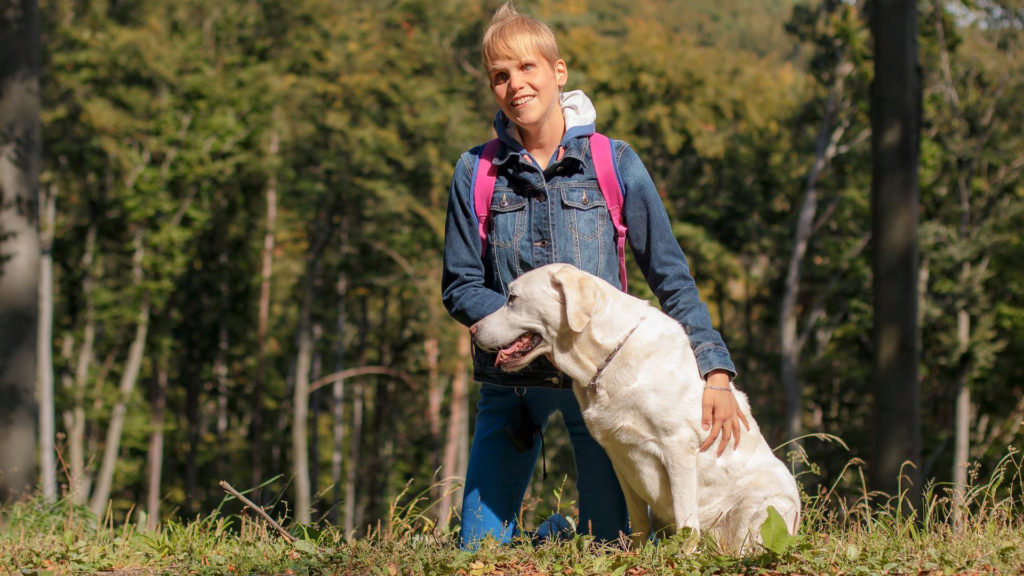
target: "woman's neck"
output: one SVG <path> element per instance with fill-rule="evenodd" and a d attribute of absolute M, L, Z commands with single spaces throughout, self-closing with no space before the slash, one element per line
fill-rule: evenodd
<path fill-rule="evenodd" d="M 541 169 L 544 170 L 557 149 L 562 139 L 565 129 L 564 117 L 559 116 L 556 122 L 552 122 L 532 130 L 517 125 L 519 138 L 521 143 Z"/>

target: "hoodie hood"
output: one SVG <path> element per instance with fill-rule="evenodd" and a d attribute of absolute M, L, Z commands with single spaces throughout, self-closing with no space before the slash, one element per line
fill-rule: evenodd
<path fill-rule="evenodd" d="M 581 89 L 562 93 L 560 103 L 565 121 L 565 132 L 561 142 L 563 146 L 567 141 L 577 137 L 588 137 L 595 132 L 596 110 L 591 101 Z M 512 149 L 518 152 L 522 152 L 523 148 L 516 125 L 499 109 L 494 120 L 494 127 L 498 138 Z"/>

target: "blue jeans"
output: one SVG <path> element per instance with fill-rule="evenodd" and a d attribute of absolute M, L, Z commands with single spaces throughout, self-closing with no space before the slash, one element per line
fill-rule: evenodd
<path fill-rule="evenodd" d="M 540 450 L 540 438 L 536 439 L 533 448 L 522 453 L 516 452 L 503 427 L 517 411 L 521 401 L 525 401 L 536 424 L 545 428 L 549 417 L 556 410 L 561 412 L 572 444 L 577 472 L 577 487 L 580 515 L 577 531 L 604 540 L 615 540 L 621 532 L 628 533 L 628 517 L 624 497 L 608 456 L 587 431 L 572 389 L 516 388 L 483 383 L 481 387 L 481 396 L 467 471 L 462 510 L 461 545 L 472 550 L 488 533 L 502 543 L 509 542 L 519 531 L 518 514 Z"/>

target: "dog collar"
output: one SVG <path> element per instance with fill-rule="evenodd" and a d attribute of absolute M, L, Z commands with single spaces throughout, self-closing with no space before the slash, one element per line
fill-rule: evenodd
<path fill-rule="evenodd" d="M 644 314 L 619 343 L 609 354 L 598 368 L 596 372 L 587 385 L 588 389 L 590 387 L 597 388 L 597 382 L 601 375 L 625 344 L 646 318 L 646 314 Z"/>

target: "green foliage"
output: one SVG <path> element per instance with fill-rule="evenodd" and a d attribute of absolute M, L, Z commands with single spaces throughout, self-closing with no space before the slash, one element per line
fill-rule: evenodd
<path fill-rule="evenodd" d="M 361 534 L 381 520 L 399 531 L 437 517 L 427 496 L 441 451 L 425 401 L 432 385 L 444 390 L 466 368 L 457 344 L 464 329 L 448 319 L 438 297 L 445 206 L 453 163 L 461 152 L 486 140 L 494 106 L 479 66 L 479 38 L 497 2 L 403 0 L 388 2 L 336 0 L 86 2 L 51 0 L 42 3 L 46 31 L 43 100 L 45 184 L 57 191 L 56 287 L 58 414 L 79 407 L 87 414 L 86 475 L 92 475 L 142 303 L 150 302 L 151 327 L 141 379 L 131 399 L 110 518 L 127 522 L 143 500 L 153 383 L 165 364 L 168 388 L 164 462 L 161 509 L 170 519 L 147 552 L 160 558 L 201 556 L 185 542 L 217 527 L 184 528 L 181 520 L 222 505 L 214 479 L 251 486 L 253 391 L 262 383 L 263 434 L 264 504 L 287 517 L 290 415 L 303 281 L 313 286 L 310 322 L 318 328 L 312 378 L 355 366 L 382 366 L 410 375 L 409 384 L 368 375 L 345 382 L 341 403 L 342 471 L 356 476 L 353 529 Z M 777 2 L 737 0 L 538 0 L 519 7 L 552 23 L 570 71 L 569 88 L 586 90 L 598 109 L 597 129 L 631 143 L 651 171 L 717 327 L 725 336 L 762 429 L 774 445 L 782 441 L 778 371 L 778 307 L 797 209 L 815 158 L 815 146 L 838 71 L 845 76 L 840 151 L 816 183 L 822 207 L 804 267 L 799 306 L 808 341 L 801 359 L 807 429 L 844 436 L 850 453 L 824 445 L 808 447 L 816 466 L 801 477 L 811 493 L 822 487 L 854 516 L 861 485 L 849 457 L 865 455 L 870 425 L 871 288 L 867 96 L 873 59 L 861 2 Z M 948 479 L 953 385 L 962 369 L 979 403 L 974 452 L 982 473 L 995 469 L 1005 446 L 1019 441 L 1024 347 L 1022 200 L 1021 28 L 1018 7 L 1009 2 L 923 3 L 921 11 L 921 60 L 925 76 L 921 179 L 921 251 L 928 272 L 922 302 L 927 478 Z M 549 480 L 534 479 L 529 495 L 542 516 L 555 483 L 566 513 L 575 510 L 575 476 L 568 440 L 554 420 L 547 437 Z M 333 496 L 328 388 L 313 395 L 318 518 L 347 505 Z M 269 323 L 260 364 L 257 333 L 267 191 L 273 184 L 278 198 Z M 409 565 L 482 572 L 512 560 L 499 554 L 483 562 L 409 538 L 397 552 Z M 540 550 L 534 567 L 619 572 L 654 566 L 654 551 L 607 560 L 549 559 Z M 834 546 L 812 541 L 843 558 L 871 556 L 883 541 Z M 381 538 L 337 552 L 355 567 L 375 557 Z M 89 328 L 96 334 L 83 389 L 71 386 Z M 965 350 L 956 341 L 956 311 L 969 312 L 973 331 Z M 136 236 L 144 247 L 142 281 L 131 277 Z M 726 572 L 740 565 L 707 553 L 701 560 Z M 635 294 L 650 296 L 636 267 L 632 267 Z M 246 534 L 252 526 L 233 519 L 226 533 Z M 435 339 L 440 349 L 434 366 L 424 348 Z M 452 398 L 445 392 L 440 411 L 444 424 Z M 856 530 L 873 531 L 878 523 L 861 518 Z M 400 495 L 415 495 L 398 510 L 389 506 Z M 202 553 L 229 559 L 213 545 Z M 703 569 L 681 561 L 678 572 Z"/>
<path fill-rule="evenodd" d="M 775 556 L 781 556 L 788 552 L 800 539 L 795 535 L 791 535 L 785 521 L 779 513 L 773 506 L 769 506 L 767 518 L 760 528 L 760 533 L 764 547 Z"/>
<path fill-rule="evenodd" d="M 722 555 L 710 533 L 703 533 L 695 548 L 689 534 L 672 536 L 631 551 L 625 542 L 599 543 L 586 536 L 534 546 L 524 539 L 503 547 L 488 539 L 475 553 L 457 549 L 455 533 L 433 532 L 430 520 L 414 511 L 423 508 L 393 501 L 390 521 L 366 536 L 351 540 L 334 528 L 305 533 L 292 543 L 269 531 L 264 522 L 246 515 L 201 517 L 187 523 L 170 522 L 150 533 L 130 523 L 119 529 L 93 527 L 87 513 L 63 501 L 49 505 L 35 499 L 4 508 L 0 514 L 0 569 L 6 572 L 80 574 L 117 570 L 206 574 L 291 573 L 381 574 L 643 574 L 862 573 L 974 572 L 1019 573 L 1024 567 L 1024 531 L 1021 525 L 1022 463 L 1019 451 L 1006 452 L 992 476 L 970 485 L 965 524 L 957 527 L 951 523 L 948 492 L 932 487 L 925 491 L 924 508 L 916 517 L 898 513 L 899 502 L 866 492 L 852 506 L 835 491 L 806 498 L 798 536 L 789 535 L 782 519 L 772 507 L 761 531 L 765 544 L 737 556 Z"/>

